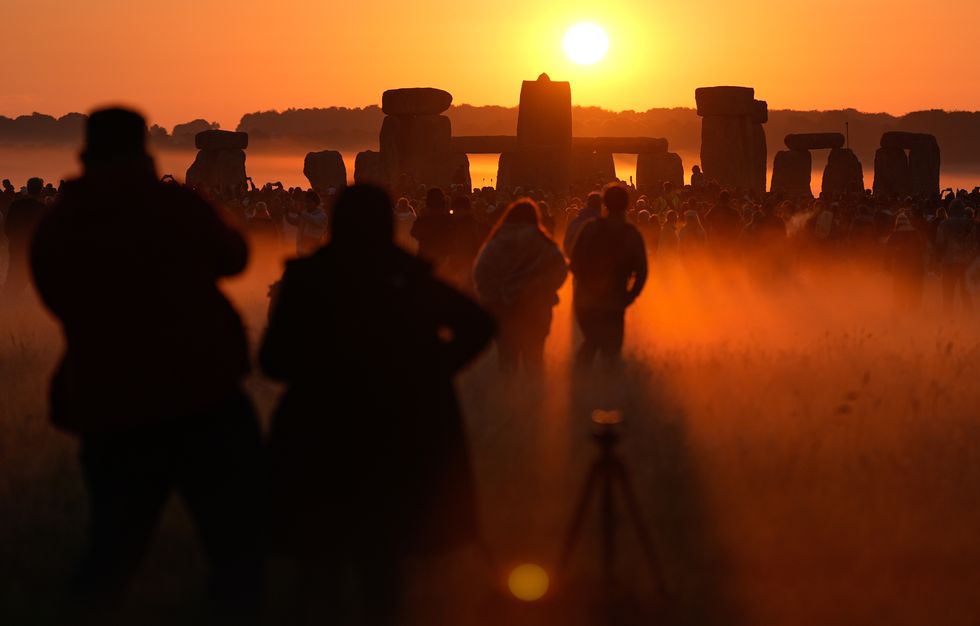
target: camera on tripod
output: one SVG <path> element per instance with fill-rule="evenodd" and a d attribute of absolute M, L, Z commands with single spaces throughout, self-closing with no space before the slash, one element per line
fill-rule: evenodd
<path fill-rule="evenodd" d="M 607 588 L 614 585 L 614 571 L 616 559 L 616 535 L 621 516 L 633 529 L 641 551 L 655 581 L 662 592 L 663 579 L 653 541 L 643 523 L 639 505 L 626 464 L 619 454 L 616 445 L 622 437 L 623 410 L 599 408 L 592 410 L 591 419 L 593 426 L 592 437 L 599 447 L 599 451 L 588 472 L 571 519 L 559 561 L 560 570 L 565 571 L 589 511 L 594 506 L 599 518 L 599 538 L 602 575 Z"/>
<path fill-rule="evenodd" d="M 612 445 L 618 442 L 621 436 L 620 427 L 623 421 L 623 411 L 616 409 L 593 409 L 591 416 L 593 424 L 593 439 L 597 441 L 600 445 Z"/>

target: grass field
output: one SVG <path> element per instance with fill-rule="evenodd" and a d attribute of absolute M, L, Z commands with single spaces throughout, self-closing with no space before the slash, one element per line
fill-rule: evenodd
<path fill-rule="evenodd" d="M 971 319 L 946 320 L 938 314 L 938 287 L 930 280 L 925 311 L 909 319 L 891 312 L 888 283 L 876 270 L 785 273 L 761 285 L 745 272 L 702 268 L 657 267 L 648 289 L 628 317 L 627 362 L 623 370 L 573 385 L 568 361 L 576 340 L 565 288 L 548 344 L 547 382 L 499 378 L 491 351 L 462 376 L 459 383 L 478 477 L 483 530 L 496 562 L 492 568 L 476 549 L 412 564 L 404 622 L 414 624 L 865 624 L 975 624 L 980 616 L 980 363 L 980 330 Z M 61 348 L 57 326 L 34 305 L 27 303 L 0 311 L 0 624 L 54 624 L 53 601 L 81 547 L 86 509 L 71 439 L 50 428 L 44 415 L 47 378 Z M 654 539 L 669 598 L 660 601 L 634 536 L 621 518 L 614 612 L 602 603 L 595 515 L 587 525 L 568 569 L 542 602 L 527 604 L 505 598 L 502 583 L 510 565 L 538 562 L 554 573 L 564 530 L 595 449 L 590 439 L 589 409 L 596 405 L 619 406 L 624 412 L 622 454 L 631 472 L 644 523 Z M 129 623 L 188 623 L 203 587 L 204 566 L 183 510 L 173 502 L 124 611 Z M 257 340 L 264 317 L 266 285 L 273 272 L 254 270 L 226 286 Z M 280 390 L 255 375 L 247 384 L 266 420 Z M 289 590 L 288 570 L 276 563 L 275 588 Z"/>

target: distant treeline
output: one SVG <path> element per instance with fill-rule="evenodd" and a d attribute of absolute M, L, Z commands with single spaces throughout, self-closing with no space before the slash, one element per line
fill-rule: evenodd
<path fill-rule="evenodd" d="M 882 113 L 870 114 L 852 110 L 830 111 L 771 110 L 766 130 L 771 158 L 775 151 L 783 148 L 782 138 L 789 133 L 834 131 L 845 132 L 845 124 L 849 124 L 850 142 L 868 171 L 872 172 L 874 154 L 882 133 L 892 129 L 935 134 L 941 147 L 944 167 L 975 166 L 980 162 L 980 112 L 920 111 L 898 117 Z M 250 146 L 259 149 L 306 150 L 323 149 L 354 150 L 377 149 L 379 131 L 384 115 L 377 105 L 361 108 L 338 107 L 257 112 L 244 115 L 236 129 L 250 133 Z M 696 154 L 700 145 L 700 121 L 693 109 L 681 108 L 614 112 L 595 107 L 574 107 L 573 125 L 575 136 L 646 136 L 667 138 L 673 151 Z M 80 144 L 85 115 L 72 113 L 59 118 L 36 113 L 12 119 L 0 116 L 0 145 Z M 516 132 L 517 107 L 459 105 L 448 110 L 455 135 L 508 135 Z M 192 148 L 194 135 L 201 130 L 219 127 L 216 123 L 198 119 L 175 127 L 169 131 L 155 124 L 151 129 L 152 142 L 159 148 Z"/>

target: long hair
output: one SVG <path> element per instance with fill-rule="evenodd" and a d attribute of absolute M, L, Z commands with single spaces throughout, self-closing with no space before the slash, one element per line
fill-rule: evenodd
<path fill-rule="evenodd" d="M 542 223 L 540 207 L 532 198 L 522 197 L 510 203 L 503 212 L 500 218 L 487 237 L 486 243 L 495 238 L 502 227 L 506 224 L 522 224 L 533 225 L 544 238 L 551 239 Z"/>

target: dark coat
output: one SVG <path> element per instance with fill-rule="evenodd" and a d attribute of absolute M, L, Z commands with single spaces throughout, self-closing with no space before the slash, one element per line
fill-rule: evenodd
<path fill-rule="evenodd" d="M 288 263 L 261 350 L 260 363 L 267 376 L 286 382 L 287 389 L 276 412 L 270 436 L 273 540 L 285 551 L 316 559 L 364 541 L 386 541 L 405 549 L 434 550 L 449 548 L 476 538 L 474 482 L 463 424 L 452 377 L 483 350 L 493 335 L 492 321 L 477 304 L 432 276 L 430 266 L 393 246 L 367 253 L 346 254 L 333 242 L 310 257 Z"/>
<path fill-rule="evenodd" d="M 201 411 L 237 390 L 249 367 L 247 344 L 240 318 L 215 284 L 220 277 L 237 274 L 246 266 L 247 248 L 242 236 L 222 222 L 215 210 L 197 195 L 183 188 L 158 182 L 147 172 L 137 174 L 86 176 L 65 185 L 60 200 L 38 225 L 31 252 L 32 267 L 41 298 L 63 325 L 67 349 L 52 383 L 52 418 L 57 425 L 72 432 L 89 433 L 184 416 Z"/>
<path fill-rule="evenodd" d="M 637 229 L 630 224 L 607 217 L 603 217 L 586 223 L 573 246 L 570 268 L 575 278 L 574 291 L 574 306 L 579 309 L 615 311 L 623 311 L 640 295 L 647 278 L 648 268 L 644 241 Z"/>

